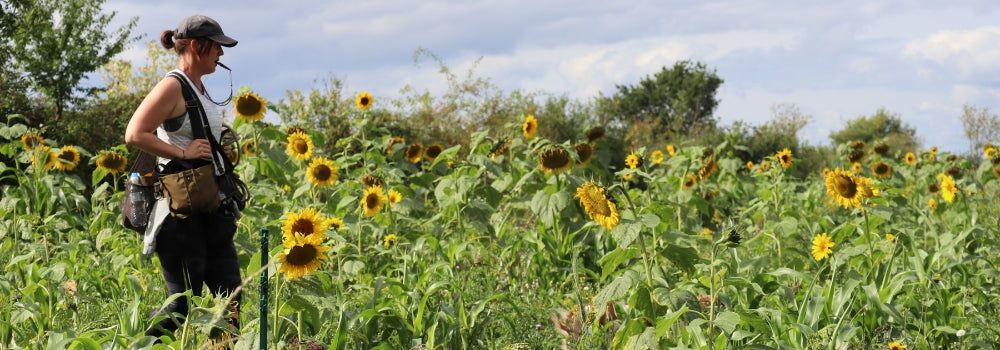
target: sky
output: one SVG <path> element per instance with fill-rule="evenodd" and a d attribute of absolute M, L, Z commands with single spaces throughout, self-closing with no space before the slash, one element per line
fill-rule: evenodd
<path fill-rule="evenodd" d="M 633 85 L 680 60 L 700 61 L 725 81 L 716 93 L 720 102 L 715 114 L 722 126 L 738 121 L 758 126 L 771 119 L 773 105 L 794 105 L 812 120 L 799 134 L 800 140 L 813 145 L 828 145 L 830 132 L 842 130 L 848 120 L 871 115 L 884 108 L 915 129 L 925 148 L 936 146 L 945 151 L 962 152 L 970 150 L 960 117 L 965 104 L 1000 112 L 1000 2 L 983 0 L 918 1 L 674 0 L 617 2 L 586 0 L 563 1 L 487 0 L 445 1 L 342 1 L 308 0 L 177 1 L 105 0 L 105 12 L 117 11 L 113 25 L 120 26 L 133 17 L 139 18 L 134 33 L 145 36 L 118 57 L 141 64 L 145 61 L 145 42 L 157 40 L 162 30 L 173 29 L 183 17 L 200 13 L 216 19 L 228 35 L 240 41 L 235 48 L 226 49 L 221 61 L 233 69 L 234 86 L 246 86 L 270 101 L 286 100 L 286 91 L 320 89 L 331 75 L 343 81 L 345 95 L 368 91 L 378 97 L 401 97 L 404 85 L 434 93 L 444 91 L 447 81 L 430 58 L 414 62 L 414 53 L 422 47 L 436 54 L 455 72 L 463 73 L 474 67 L 474 76 L 486 78 L 506 93 L 516 90 L 563 95 L 584 103 L 615 93 L 617 85 Z M 216 97 L 228 89 L 228 75 L 216 74 L 205 79 Z"/>

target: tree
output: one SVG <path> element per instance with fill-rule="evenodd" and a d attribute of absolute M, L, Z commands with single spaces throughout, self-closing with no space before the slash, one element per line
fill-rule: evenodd
<path fill-rule="evenodd" d="M 718 102 L 715 95 L 723 80 L 717 76 L 714 70 L 709 71 L 703 63 L 694 63 L 686 60 L 675 63 L 671 68 L 664 67 L 652 77 L 648 76 L 635 85 L 617 85 L 618 92 L 602 105 L 608 106 L 614 118 L 629 125 L 641 124 L 652 137 L 662 137 L 665 133 L 668 138 L 689 135 L 705 129 L 714 129 L 716 122 L 713 114 Z"/>
<path fill-rule="evenodd" d="M 965 132 L 965 136 L 970 142 L 970 155 L 982 154 L 982 149 L 987 143 L 1000 141 L 1000 117 L 995 113 L 991 113 L 988 107 L 979 108 L 973 105 L 967 104 L 963 106 L 963 113 L 961 117 Z"/>
<path fill-rule="evenodd" d="M 916 136 L 916 129 L 902 122 L 898 113 L 891 112 L 881 107 L 871 117 L 861 116 L 847 121 L 846 127 L 842 130 L 830 133 L 830 137 L 834 146 L 857 141 L 863 141 L 870 144 L 877 141 L 883 142 L 893 150 L 906 151 L 912 151 L 917 149 L 919 142 Z"/>
<path fill-rule="evenodd" d="M 105 31 L 116 13 L 105 14 L 100 11 L 103 0 L 23 0 L 13 2 L 3 9 L 14 18 L 4 17 L 4 25 L 13 24 L 13 28 L 3 28 L 10 33 L 5 51 L 9 51 L 15 69 L 25 73 L 32 86 L 55 102 L 55 119 L 60 118 L 67 104 L 73 102 L 73 94 L 81 90 L 78 86 L 85 74 L 92 72 L 111 60 L 113 56 L 123 51 L 138 18 L 133 17 L 129 23 L 112 32 Z"/>

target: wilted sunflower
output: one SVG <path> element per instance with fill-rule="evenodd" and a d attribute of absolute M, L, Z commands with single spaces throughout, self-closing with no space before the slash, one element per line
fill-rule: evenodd
<path fill-rule="evenodd" d="M 405 144 L 405 138 L 399 137 L 393 137 L 389 139 L 389 141 L 386 152 L 387 154 L 391 154 L 395 151 L 394 150 L 393 146 L 397 144 Z"/>
<path fill-rule="evenodd" d="M 572 164 L 572 159 L 568 151 L 559 147 L 552 147 L 545 150 L 539 155 L 538 162 L 539 165 L 546 174 L 553 173 L 558 173 L 566 170 L 570 168 Z"/>
<path fill-rule="evenodd" d="M 962 175 L 962 170 L 957 167 L 949 167 L 946 171 L 946 173 L 954 178 L 960 178 Z"/>
<path fill-rule="evenodd" d="M 312 157 L 314 145 L 310 137 L 306 134 L 302 132 L 297 132 L 289 135 L 287 138 L 287 153 L 295 159 L 298 160 L 306 160 Z"/>
<path fill-rule="evenodd" d="M 586 133 L 587 143 L 592 143 L 597 141 L 601 139 L 605 136 L 605 128 L 599 126 L 589 129 Z"/>
<path fill-rule="evenodd" d="M 522 125 L 522 130 L 525 137 L 529 139 L 534 138 L 538 127 L 538 122 L 534 115 L 529 114 L 524 121 Z"/>
<path fill-rule="evenodd" d="M 241 94 L 235 99 L 234 107 L 236 118 L 246 121 L 257 121 L 262 120 L 266 110 L 266 100 L 253 93 L 248 91 Z"/>
<path fill-rule="evenodd" d="M 385 200 L 383 192 L 383 187 L 379 185 L 372 186 L 365 189 L 362 199 L 362 205 L 364 216 L 369 217 L 373 217 L 381 210 L 384 205 Z"/>
<path fill-rule="evenodd" d="M 911 166 L 915 164 L 917 158 L 915 154 L 911 152 L 909 152 L 905 155 L 904 160 L 906 164 L 911 165 Z"/>
<path fill-rule="evenodd" d="M 597 184 L 591 179 L 589 183 L 585 183 L 578 188 L 576 195 L 588 216 L 596 222 L 610 231 L 618 224 L 619 220 L 616 204 L 606 196 L 605 189 Z"/>
<path fill-rule="evenodd" d="M 856 176 L 850 171 L 838 169 L 834 169 L 826 176 L 825 183 L 827 188 L 827 192 L 831 197 L 831 201 L 845 208 L 855 208 L 860 207 L 861 201 L 869 191 L 868 188 L 871 180 L 864 177 Z"/>
<path fill-rule="evenodd" d="M 60 148 L 61 153 L 58 156 L 57 162 L 55 163 L 55 167 L 60 170 L 67 171 L 73 170 L 80 160 L 80 151 L 74 146 L 68 145 Z"/>
<path fill-rule="evenodd" d="M 883 179 L 891 177 L 893 173 L 893 169 L 891 165 L 887 163 L 882 161 L 878 161 L 871 166 L 872 171 L 875 176 L 879 178 Z"/>
<path fill-rule="evenodd" d="M 634 169 L 641 165 L 641 159 L 635 152 L 631 152 L 625 159 L 625 163 L 630 169 Z"/>
<path fill-rule="evenodd" d="M 308 131 L 304 128 L 300 126 L 294 125 L 286 128 L 285 131 L 286 135 L 291 135 L 300 132 L 304 134 L 308 134 Z"/>
<path fill-rule="evenodd" d="M 419 163 L 422 157 L 423 151 L 423 147 L 421 143 L 413 143 L 408 146 L 406 150 L 404 158 L 408 161 L 412 163 Z"/>
<path fill-rule="evenodd" d="M 281 265 L 277 272 L 285 274 L 288 279 L 295 279 L 312 273 L 321 267 L 321 261 L 327 259 L 324 252 L 330 248 L 322 245 L 325 235 L 303 235 L 296 233 L 285 246 L 284 251 L 276 256 L 277 262 Z"/>
<path fill-rule="evenodd" d="M 390 189 L 387 194 L 387 201 L 389 206 L 392 207 L 393 204 L 400 202 L 402 198 L 402 194 L 394 189 Z"/>
<path fill-rule="evenodd" d="M 787 148 L 786 148 L 776 154 L 775 157 L 779 162 L 783 168 L 789 168 L 793 164 L 791 151 Z"/>
<path fill-rule="evenodd" d="M 862 150 L 857 150 L 853 151 L 849 154 L 847 159 L 849 163 L 853 163 L 860 162 L 866 155 L 864 151 Z"/>
<path fill-rule="evenodd" d="M 360 181 L 365 189 L 373 186 L 383 186 L 382 180 L 375 176 L 370 174 L 366 174 L 360 178 Z"/>
<path fill-rule="evenodd" d="M 337 171 L 340 169 L 331 161 L 324 157 L 316 157 L 310 164 L 307 170 L 307 180 L 317 187 L 324 187 L 334 184 L 338 179 Z"/>
<path fill-rule="evenodd" d="M 717 162 L 714 157 L 708 159 L 701 168 L 698 173 L 699 178 L 703 180 L 707 179 L 718 170 L 718 166 Z"/>
<path fill-rule="evenodd" d="M 654 150 L 651 154 L 651 161 L 655 164 L 660 164 L 664 161 L 665 157 L 664 153 L 662 151 L 658 150 Z"/>
<path fill-rule="evenodd" d="M 384 238 L 383 242 L 383 246 L 386 248 L 390 248 L 393 244 L 397 242 L 399 238 L 396 234 L 389 234 Z"/>
<path fill-rule="evenodd" d="M 488 155 L 491 160 L 495 160 L 495 158 L 501 155 L 506 154 L 509 150 L 509 146 L 511 142 L 511 138 L 507 137 L 501 139 L 494 143 L 490 150 Z"/>
<path fill-rule="evenodd" d="M 856 140 L 858 141 L 854 141 L 849 147 L 850 149 L 855 150 L 861 150 L 865 149 L 866 145 L 865 141 L 860 140 Z"/>
<path fill-rule="evenodd" d="M 667 153 L 671 156 L 675 156 L 676 154 L 676 149 L 674 145 L 670 144 L 669 143 L 666 147 Z"/>
<path fill-rule="evenodd" d="M 714 150 L 715 149 L 709 148 L 704 148 L 702 151 L 702 160 L 709 159 L 707 158 L 711 158 L 715 155 Z"/>
<path fill-rule="evenodd" d="M 687 181 L 686 181 L 682 184 L 682 188 L 686 190 L 693 188 L 698 182 L 698 178 L 692 174 L 687 174 Z"/>
<path fill-rule="evenodd" d="M 940 190 L 940 188 L 936 182 L 931 182 L 928 186 L 928 192 L 931 194 L 937 194 Z"/>
<path fill-rule="evenodd" d="M 873 147 L 873 152 L 882 156 L 886 156 L 889 152 L 889 146 L 884 143 L 879 143 Z"/>
<path fill-rule="evenodd" d="M 97 157 L 96 164 L 99 169 L 112 173 L 114 175 L 124 172 L 127 164 L 127 159 L 116 152 L 110 151 L 112 152 L 103 152 Z"/>
<path fill-rule="evenodd" d="M 958 192 L 956 185 L 953 178 L 946 174 L 940 174 L 937 176 L 941 183 L 941 195 L 944 200 L 949 203 L 953 202 Z"/>
<path fill-rule="evenodd" d="M 423 153 L 424 158 L 428 161 L 433 162 L 443 151 L 443 146 L 435 143 L 430 145 L 426 147 Z"/>
<path fill-rule="evenodd" d="M 832 253 L 832 249 L 835 245 L 827 234 L 823 233 L 816 236 L 813 241 L 811 253 L 816 261 L 820 261 L 821 260 L 829 257 Z"/>
<path fill-rule="evenodd" d="M 579 143 L 574 148 L 579 158 L 579 162 L 577 165 L 579 168 L 585 166 L 592 160 L 594 152 L 594 147 L 587 143 Z"/>
<path fill-rule="evenodd" d="M 21 137 L 21 141 L 23 144 L 26 150 L 30 151 L 39 145 L 44 145 L 44 139 L 37 134 L 31 133 L 26 133 Z"/>
<path fill-rule="evenodd" d="M 367 111 L 371 107 L 373 103 L 373 99 L 371 94 L 369 94 L 366 90 L 357 95 L 356 101 L 356 105 L 359 109 L 363 111 Z"/>
<path fill-rule="evenodd" d="M 282 229 L 283 233 L 283 243 L 286 248 L 290 247 L 295 244 L 295 234 L 306 236 L 317 235 L 323 236 L 329 228 L 330 222 L 323 219 L 319 212 L 310 207 L 303 210 L 299 213 L 291 212 L 286 213 L 286 217 L 283 221 L 283 225 Z"/>

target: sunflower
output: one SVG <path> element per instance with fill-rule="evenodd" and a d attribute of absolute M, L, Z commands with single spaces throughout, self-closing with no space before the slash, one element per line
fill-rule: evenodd
<path fill-rule="evenodd" d="M 587 143 L 580 143 L 575 146 L 574 149 L 576 151 L 579 158 L 579 162 L 576 166 L 581 167 L 585 166 L 592 160 L 594 153 L 594 147 Z"/>
<path fill-rule="evenodd" d="M 50 170 L 54 168 L 58 162 L 59 154 L 53 149 L 45 145 L 37 147 L 33 150 L 32 163 L 36 165 L 41 165 L 44 170 Z"/>
<path fill-rule="evenodd" d="M 659 164 L 663 162 L 665 158 L 664 154 L 661 150 L 656 150 L 651 153 L 651 161 L 655 164 Z"/>
<path fill-rule="evenodd" d="M 670 144 L 669 143 L 666 147 L 667 153 L 671 156 L 675 156 L 676 154 L 676 149 L 674 145 Z"/>
<path fill-rule="evenodd" d="M 309 166 L 306 174 L 307 180 L 317 187 L 324 187 L 334 184 L 338 179 L 337 173 L 339 169 L 332 161 L 324 157 L 318 157 L 313 159 Z"/>
<path fill-rule="evenodd" d="M 556 147 L 552 147 L 543 151 L 539 156 L 538 161 L 539 165 L 546 174 L 553 173 L 558 173 L 569 169 L 572 165 L 572 159 L 568 151 L 562 148 Z"/>
<path fill-rule="evenodd" d="M 285 131 L 286 135 L 291 135 L 300 132 L 304 134 L 308 134 L 308 130 L 300 126 L 294 125 L 286 128 Z"/>
<path fill-rule="evenodd" d="M 306 134 L 302 132 L 296 132 L 287 136 L 287 153 L 297 160 L 306 160 L 312 157 L 314 145 L 312 139 Z"/>
<path fill-rule="evenodd" d="M 894 235 L 890 233 L 886 233 L 885 238 L 890 242 L 894 242 L 896 238 L 895 235 Z"/>
<path fill-rule="evenodd" d="M 987 144 L 984 148 L 984 157 L 987 159 L 992 159 L 998 152 L 997 147 L 991 144 Z"/>
<path fill-rule="evenodd" d="M 249 91 L 241 94 L 235 99 L 234 107 L 236 118 L 245 121 L 258 121 L 262 119 L 266 109 L 267 101 L 254 93 Z"/>
<path fill-rule="evenodd" d="M 938 152 L 938 147 L 934 146 L 929 149 L 929 153 L 932 159 Z"/>
<path fill-rule="evenodd" d="M 749 171 L 753 171 L 755 165 L 754 165 L 753 161 L 747 161 L 746 164 L 746 166 Z"/>
<path fill-rule="evenodd" d="M 327 259 L 324 252 L 330 248 L 321 245 L 325 239 L 325 235 L 303 235 L 295 233 L 293 237 L 286 243 L 284 251 L 276 256 L 276 260 L 281 266 L 277 272 L 286 274 L 288 279 L 295 279 L 312 273 L 321 267 L 321 261 Z"/>
<path fill-rule="evenodd" d="M 491 160 L 495 160 L 495 158 L 501 155 L 506 154 L 509 150 L 509 146 L 511 142 L 511 138 L 507 137 L 497 141 L 491 148 L 488 156 Z"/>
<path fill-rule="evenodd" d="M 373 217 L 381 210 L 385 203 L 385 199 L 383 193 L 383 187 L 379 185 L 375 185 L 365 189 L 362 201 L 362 206 L 365 217 Z"/>
<path fill-rule="evenodd" d="M 341 219 L 333 217 L 326 220 L 325 223 L 327 226 L 335 232 L 340 230 L 340 229 L 344 227 L 344 223 Z"/>
<path fill-rule="evenodd" d="M 627 182 L 631 182 L 633 180 L 634 174 L 632 173 L 625 173 L 627 174 L 622 174 L 622 178 Z"/>
<path fill-rule="evenodd" d="M 946 171 L 946 173 L 954 178 L 960 178 L 962 175 L 962 170 L 957 167 L 949 167 Z"/>
<path fill-rule="evenodd" d="M 915 164 L 917 158 L 915 154 L 911 152 L 909 152 L 905 155 L 904 160 L 906 164 L 911 165 L 911 166 Z"/>
<path fill-rule="evenodd" d="M 770 168 L 771 163 L 770 162 L 765 160 L 766 161 L 762 161 L 758 170 L 759 173 L 762 173 L 769 170 Z"/>
<path fill-rule="evenodd" d="M 394 204 L 400 202 L 402 198 L 402 194 L 394 189 L 392 189 L 388 191 L 387 196 L 387 201 L 390 207 Z"/>
<path fill-rule="evenodd" d="M 717 162 L 714 157 L 708 159 L 701 168 L 698 173 L 699 178 L 703 180 L 708 178 L 717 171 L 718 167 Z"/>
<path fill-rule="evenodd" d="M 813 240 L 811 253 L 816 261 L 820 261 L 821 260 L 829 257 L 832 253 L 832 249 L 835 245 L 835 243 L 831 241 L 829 236 L 824 233 L 816 236 Z"/>
<path fill-rule="evenodd" d="M 618 224 L 619 220 L 616 204 L 606 196 L 604 188 L 598 185 L 591 179 L 589 183 L 585 183 L 578 188 L 576 195 L 588 216 L 596 222 L 610 231 Z"/>
<path fill-rule="evenodd" d="M 433 162 L 443 151 L 443 146 L 435 143 L 430 145 L 426 147 L 423 153 L 424 158 L 428 161 Z"/>
<path fill-rule="evenodd" d="M 930 198 L 928 202 L 928 206 L 933 212 L 933 210 L 937 210 L 938 206 L 938 204 L 935 198 Z"/>
<path fill-rule="evenodd" d="M 941 182 L 941 195 L 944 200 L 949 203 L 953 202 L 958 191 L 955 183 L 953 178 L 946 174 L 939 174 L 938 178 Z"/>
<path fill-rule="evenodd" d="M 115 175 L 124 172 L 127 164 L 127 159 L 116 152 L 110 151 L 112 152 L 103 152 L 97 157 L 96 164 L 99 169 L 111 173 Z"/>
<path fill-rule="evenodd" d="M 423 147 L 421 143 L 415 143 L 409 145 L 406 150 L 404 158 L 408 161 L 412 163 L 419 163 L 421 160 L 423 152 Z"/>
<path fill-rule="evenodd" d="M 371 95 L 366 90 L 357 95 L 356 101 L 356 105 L 361 111 L 366 111 L 370 108 L 373 103 L 373 99 Z"/>
<path fill-rule="evenodd" d="M 889 146 L 884 143 L 879 143 L 873 147 L 873 152 L 882 156 L 886 156 L 889 152 Z"/>
<path fill-rule="evenodd" d="M 390 234 L 385 237 L 383 241 L 383 245 L 385 248 L 389 248 L 400 239 L 398 237 L 396 234 Z"/>
<path fill-rule="evenodd" d="M 360 182 L 363 184 L 364 188 L 367 188 L 375 186 L 383 186 L 382 180 L 375 176 L 370 174 L 366 174 L 360 178 Z"/>
<path fill-rule="evenodd" d="M 386 150 L 387 154 L 391 154 L 395 151 L 394 150 L 393 146 L 397 144 L 405 144 L 405 138 L 399 137 L 393 137 L 389 139 L 389 142 Z"/>
<path fill-rule="evenodd" d="M 605 128 L 599 126 L 589 129 L 586 133 L 587 143 L 592 143 L 597 141 L 601 139 L 605 136 Z"/>
<path fill-rule="evenodd" d="M 893 169 L 891 165 L 887 163 L 882 161 L 878 161 L 871 166 L 872 171 L 875 176 L 879 178 L 883 179 L 891 177 L 893 173 Z"/>
<path fill-rule="evenodd" d="M 55 167 L 60 170 L 67 171 L 73 170 L 80 160 L 80 151 L 74 146 L 68 145 L 60 148 L 61 153 L 58 156 L 58 158 L 55 164 Z"/>
<path fill-rule="evenodd" d="M 704 148 L 702 151 L 702 160 L 709 159 L 707 158 L 711 158 L 715 155 L 714 150 L 715 149 L 709 148 Z"/>
<path fill-rule="evenodd" d="M 21 141 L 28 152 L 32 150 L 39 145 L 44 145 L 44 139 L 40 135 L 32 133 L 26 133 L 21 137 Z"/>
<path fill-rule="evenodd" d="M 856 140 L 858 141 L 854 141 L 849 147 L 850 149 L 855 150 L 862 150 L 866 147 L 866 143 L 865 142 L 861 140 Z"/>
<path fill-rule="evenodd" d="M 693 188 L 698 182 L 698 178 L 692 174 L 687 174 L 687 181 L 686 181 L 682 184 L 682 188 L 686 190 Z"/>
<path fill-rule="evenodd" d="M 848 162 L 853 163 L 860 162 L 863 158 L 864 160 L 866 153 L 862 150 L 855 150 L 857 151 L 852 151 L 848 156 Z"/>
<path fill-rule="evenodd" d="M 243 143 L 243 144 L 241 148 L 241 153 L 248 156 L 255 154 L 258 152 L 258 148 L 257 141 L 255 140 L 248 140 Z"/>
<path fill-rule="evenodd" d="M 641 165 L 641 159 L 635 152 L 631 152 L 625 159 L 625 163 L 630 169 L 634 169 Z"/>
<path fill-rule="evenodd" d="M 861 201 L 869 191 L 868 191 L 870 180 L 864 177 L 856 176 L 850 171 L 838 169 L 834 169 L 826 176 L 825 183 L 827 188 L 827 192 L 831 197 L 831 201 L 845 208 L 855 208 L 860 207 Z"/>
<path fill-rule="evenodd" d="M 786 148 L 776 154 L 775 157 L 779 162 L 783 168 L 789 168 L 793 164 L 792 159 L 792 155 L 791 151 L 787 148 Z"/>
<path fill-rule="evenodd" d="M 902 350 L 906 349 L 907 346 L 901 343 L 894 341 L 893 341 L 888 344 L 889 350 Z"/>
<path fill-rule="evenodd" d="M 286 213 L 286 217 L 283 223 L 282 232 L 283 230 L 283 241 L 286 248 L 294 244 L 295 234 L 306 236 L 317 235 L 324 235 L 331 223 L 327 220 L 323 219 L 319 212 L 312 208 L 306 208 L 299 213 L 291 212 Z"/>
<path fill-rule="evenodd" d="M 534 138 L 538 127 L 538 122 L 534 115 L 529 114 L 524 121 L 522 125 L 522 130 L 525 137 L 529 139 Z"/>
<path fill-rule="evenodd" d="M 854 162 L 852 165 L 852 169 L 854 173 L 858 173 L 859 174 L 862 172 L 863 168 L 860 162 Z"/>
<path fill-rule="evenodd" d="M 995 166 L 1000 165 L 1000 152 L 997 152 L 999 153 L 990 159 L 991 163 Z"/>

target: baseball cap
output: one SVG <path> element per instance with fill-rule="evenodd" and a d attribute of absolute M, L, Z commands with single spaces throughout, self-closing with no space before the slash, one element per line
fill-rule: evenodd
<path fill-rule="evenodd" d="M 226 47 L 232 47 L 237 45 L 238 41 L 224 34 L 222 28 L 215 20 L 203 15 L 194 15 L 184 19 L 179 23 L 174 36 L 179 39 L 186 38 L 198 38 L 202 37 L 210 39 Z"/>

